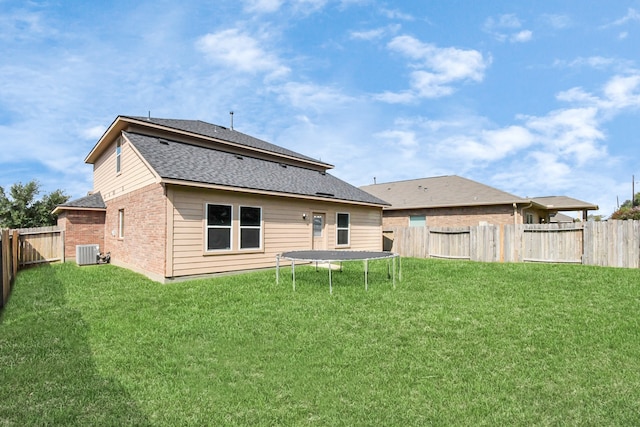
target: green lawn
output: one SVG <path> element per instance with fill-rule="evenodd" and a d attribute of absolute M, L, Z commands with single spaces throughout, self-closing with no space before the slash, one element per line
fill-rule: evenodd
<path fill-rule="evenodd" d="M 365 292 L 361 263 L 345 264 L 343 272 L 333 272 L 333 295 L 329 295 L 327 271 L 296 267 L 296 292 L 292 291 L 290 269 L 283 269 L 279 286 L 272 271 L 162 285 L 112 265 L 79 267 L 69 263 L 25 270 L 19 274 L 11 299 L 0 318 L 0 426 L 47 425 L 273 425 L 369 426 L 542 425 L 609 426 L 640 425 L 640 271 L 567 265 L 477 263 L 457 261 L 402 259 L 402 279 L 393 290 L 385 261 L 370 263 L 369 290 Z"/>

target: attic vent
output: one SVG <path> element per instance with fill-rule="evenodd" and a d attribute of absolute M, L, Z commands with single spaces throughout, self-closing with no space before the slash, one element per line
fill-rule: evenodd
<path fill-rule="evenodd" d="M 239 155 L 234 156 L 236 157 L 236 159 L 242 160 L 243 158 L 243 156 Z"/>
<path fill-rule="evenodd" d="M 326 172 L 324 171 L 319 171 L 320 174 L 324 176 L 326 175 Z"/>
<path fill-rule="evenodd" d="M 280 166 L 284 168 L 287 168 L 287 165 L 283 163 L 279 163 Z"/>
<path fill-rule="evenodd" d="M 333 193 L 319 192 L 314 193 L 319 196 L 334 197 L 336 196 Z"/>
<path fill-rule="evenodd" d="M 165 145 L 169 145 L 169 142 L 165 140 L 159 140 L 159 143 Z"/>

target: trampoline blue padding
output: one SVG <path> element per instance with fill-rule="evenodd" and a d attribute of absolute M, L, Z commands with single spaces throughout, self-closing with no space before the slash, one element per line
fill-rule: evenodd
<path fill-rule="evenodd" d="M 393 279 L 393 286 L 395 290 L 396 258 L 400 259 L 399 254 L 388 252 L 366 251 L 336 250 L 299 250 L 285 252 L 276 256 L 276 282 L 279 283 L 279 275 L 280 259 L 286 259 L 291 261 L 293 288 L 295 292 L 295 261 L 304 262 L 327 263 L 329 263 L 329 281 L 330 293 L 332 293 L 332 272 L 331 263 L 335 262 L 364 261 L 365 290 L 368 290 L 368 261 L 373 260 L 387 259 L 393 261 L 393 272 L 391 275 Z M 399 260 L 398 276 L 401 281 L 401 263 Z"/>

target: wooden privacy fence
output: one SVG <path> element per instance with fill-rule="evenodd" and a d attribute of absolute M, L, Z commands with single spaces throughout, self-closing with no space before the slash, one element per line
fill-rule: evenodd
<path fill-rule="evenodd" d="M 635 268 L 640 268 L 640 221 L 618 221 L 596 222 L 591 221 L 582 223 L 554 224 L 540 224 L 492 225 L 465 227 L 396 227 L 386 228 L 383 233 L 385 249 L 394 251 L 403 256 L 426 258 L 466 259 L 475 261 L 494 262 L 528 262 L 579 263 L 589 265 Z"/>
<path fill-rule="evenodd" d="M 4 229 L 0 233 L 0 260 L 1 279 L 0 308 L 4 306 L 8 300 L 12 285 L 19 269 L 31 265 L 59 261 L 64 262 L 64 231 L 54 226 L 46 227 L 11 230 Z"/>

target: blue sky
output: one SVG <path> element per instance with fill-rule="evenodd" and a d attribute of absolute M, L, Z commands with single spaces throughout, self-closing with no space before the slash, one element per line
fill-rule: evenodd
<path fill-rule="evenodd" d="M 0 0 L 0 185 L 6 189 L 16 182 L 40 181 L 44 193 L 60 188 L 76 199 L 92 189 L 92 169 L 83 159 L 118 114 L 203 120 L 228 127 L 233 110 L 235 129 L 333 164 L 333 174 L 357 186 L 392 181 L 453 174 L 473 179 L 523 197 L 565 195 L 598 204 L 602 215 L 608 215 L 631 196 L 633 175 L 640 192 L 640 1 L 479 1 L 257 0 L 209 1 L 26 1 Z"/>

